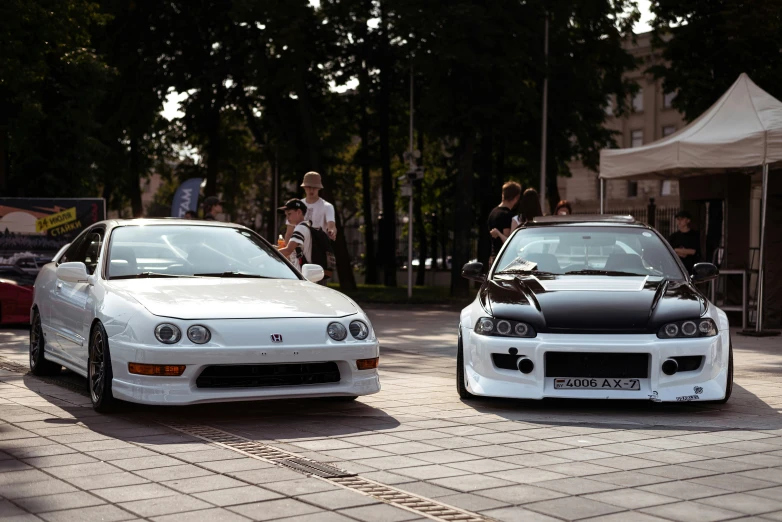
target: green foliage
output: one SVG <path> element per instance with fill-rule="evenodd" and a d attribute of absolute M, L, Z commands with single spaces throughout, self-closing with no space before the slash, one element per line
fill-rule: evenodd
<path fill-rule="evenodd" d="M 651 9 L 654 14 L 655 43 L 661 49 L 664 63 L 650 69 L 655 76 L 664 80 L 663 85 L 666 92 L 677 92 L 673 107 L 683 112 L 687 120 L 693 120 L 714 103 L 742 73 L 746 73 L 764 89 L 777 98 L 782 98 L 782 57 L 779 43 L 782 38 L 782 0 L 768 0 L 750 3 L 738 0 L 652 0 Z"/>

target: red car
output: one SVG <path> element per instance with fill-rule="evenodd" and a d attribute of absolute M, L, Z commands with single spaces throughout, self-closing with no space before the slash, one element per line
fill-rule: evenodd
<path fill-rule="evenodd" d="M 30 319 L 30 311 L 33 300 L 33 287 L 35 280 L 34 276 L 15 266 L 9 265 L 0 265 L 0 324 L 29 323 Z"/>

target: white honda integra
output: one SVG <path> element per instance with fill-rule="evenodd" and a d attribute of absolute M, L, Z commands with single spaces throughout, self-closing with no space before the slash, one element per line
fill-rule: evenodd
<path fill-rule="evenodd" d="M 732 393 L 733 359 L 727 315 L 709 302 L 694 284 L 714 279 L 719 273 L 712 263 L 696 263 L 690 275 L 674 251 L 657 231 L 628 217 L 574 216 L 538 218 L 516 230 L 509 238 L 486 276 L 480 263 L 468 263 L 462 271 L 463 276 L 483 283 L 474 302 L 461 312 L 457 352 L 457 389 L 461 397 L 484 396 L 533 399 L 551 398 L 632 399 L 659 401 L 727 401 Z"/>
<path fill-rule="evenodd" d="M 31 317 L 30 364 L 34 375 L 53 375 L 64 366 L 87 378 L 93 406 L 100 412 L 111 411 L 118 399 L 137 403 L 174 405 L 260 399 L 334 396 L 348 399 L 379 392 L 379 343 L 364 311 L 345 295 L 315 283 L 324 277 L 319 265 L 304 265 L 300 273 L 257 233 L 239 225 L 187 220 L 158 219 L 101 221 L 83 232 L 51 263 L 43 267 L 36 281 Z"/>

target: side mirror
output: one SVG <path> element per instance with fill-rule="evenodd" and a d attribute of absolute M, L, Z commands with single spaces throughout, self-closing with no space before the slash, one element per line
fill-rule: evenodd
<path fill-rule="evenodd" d="M 323 268 L 319 265 L 313 264 L 305 264 L 302 268 L 302 274 L 305 278 L 307 280 L 314 283 L 318 282 L 324 278 L 324 272 Z"/>
<path fill-rule="evenodd" d="M 61 264 L 57 267 L 56 274 L 57 278 L 63 281 L 74 283 L 84 283 L 88 282 L 89 275 L 86 268 L 85 264 L 81 262 L 70 262 Z"/>
<path fill-rule="evenodd" d="M 486 276 L 483 272 L 483 264 L 479 262 L 473 262 L 465 264 L 462 270 L 462 277 L 471 280 L 483 283 L 486 280 Z"/>
<path fill-rule="evenodd" d="M 703 263 L 698 263 L 694 265 L 691 280 L 694 283 L 700 283 L 710 281 L 717 278 L 719 274 L 718 268 L 714 264 L 705 262 Z"/>

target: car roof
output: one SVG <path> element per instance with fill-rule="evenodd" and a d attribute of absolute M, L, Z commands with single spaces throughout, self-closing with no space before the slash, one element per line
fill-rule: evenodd
<path fill-rule="evenodd" d="M 646 224 L 635 220 L 635 218 L 629 215 L 552 215 L 550 216 L 539 216 L 525 223 L 525 227 L 573 226 L 581 226 L 585 225 L 596 226 L 623 226 L 639 228 L 651 228 Z"/>
<path fill-rule="evenodd" d="M 247 228 L 243 225 L 235 223 L 227 223 L 218 221 L 198 220 L 174 218 L 137 218 L 135 219 L 111 219 L 102 221 L 95 224 L 102 224 L 111 226 L 146 225 L 150 226 L 157 225 L 178 225 L 201 226 L 232 228 Z"/>

